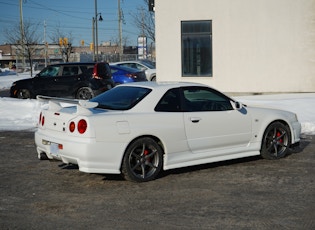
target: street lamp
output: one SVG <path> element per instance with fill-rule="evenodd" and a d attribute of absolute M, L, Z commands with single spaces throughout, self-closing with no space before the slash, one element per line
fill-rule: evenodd
<path fill-rule="evenodd" d="M 95 41 L 94 45 L 95 49 L 94 48 L 94 53 L 96 53 L 95 57 L 95 61 L 98 61 L 98 25 L 97 21 L 99 20 L 99 21 L 103 21 L 103 19 L 101 15 L 101 13 L 97 13 L 97 0 L 95 0 L 95 17 L 93 17 L 93 26 L 95 21 Z M 100 15 L 98 20 L 97 20 L 97 16 Z M 94 36 L 94 31 L 93 34 Z M 94 40 L 93 41 L 94 43 Z"/>
<path fill-rule="evenodd" d="M 103 21 L 103 19 L 101 15 L 101 13 L 97 13 L 95 18 L 94 16 L 92 19 L 92 33 L 93 49 L 93 59 L 94 61 L 98 61 L 98 32 L 97 21 Z M 96 19 L 98 15 L 100 15 L 98 20 Z"/>

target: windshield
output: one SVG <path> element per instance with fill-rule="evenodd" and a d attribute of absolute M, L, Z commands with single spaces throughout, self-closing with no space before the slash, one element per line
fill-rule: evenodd
<path fill-rule="evenodd" d="M 116 110 L 127 110 L 133 107 L 139 102 L 147 95 L 151 92 L 151 89 L 139 87 L 123 86 L 119 87 L 116 87 L 103 93 L 92 99 L 90 101 L 94 102 L 98 102 L 100 104 L 96 107 L 98 108 Z"/>

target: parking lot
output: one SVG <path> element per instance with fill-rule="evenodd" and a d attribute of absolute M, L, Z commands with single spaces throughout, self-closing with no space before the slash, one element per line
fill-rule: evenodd
<path fill-rule="evenodd" d="M 0 132 L 0 198 L 0 229 L 315 229 L 315 136 L 304 136 L 300 146 L 284 159 L 273 161 L 264 160 L 258 157 L 250 158 L 167 171 L 162 174 L 157 180 L 145 183 L 134 183 L 123 180 L 119 175 L 106 175 L 90 174 L 79 172 L 76 166 L 65 165 L 58 161 L 38 161 L 34 143 L 34 132 Z"/>

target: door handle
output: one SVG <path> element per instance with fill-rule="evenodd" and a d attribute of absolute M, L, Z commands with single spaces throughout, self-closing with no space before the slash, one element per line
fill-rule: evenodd
<path fill-rule="evenodd" d="M 190 118 L 191 122 L 196 123 L 197 123 L 202 119 L 198 117 L 192 117 Z"/>

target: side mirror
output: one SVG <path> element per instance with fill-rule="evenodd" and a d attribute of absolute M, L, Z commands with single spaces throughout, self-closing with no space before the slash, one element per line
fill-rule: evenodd
<path fill-rule="evenodd" d="M 243 108 L 243 104 L 241 102 L 235 101 L 236 102 L 232 102 L 232 105 L 235 110 L 241 110 Z"/>

